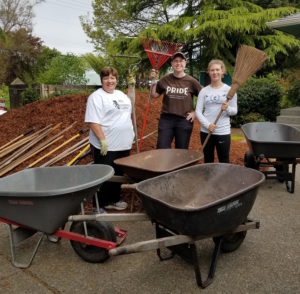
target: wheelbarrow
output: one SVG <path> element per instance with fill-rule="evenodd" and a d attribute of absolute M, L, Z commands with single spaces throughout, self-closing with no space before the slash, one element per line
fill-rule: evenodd
<path fill-rule="evenodd" d="M 136 189 L 141 197 L 146 213 L 93 214 L 85 215 L 82 206 L 82 215 L 69 215 L 78 212 L 79 203 L 95 194 L 99 185 L 113 175 L 112 167 L 100 165 L 46 168 L 40 168 L 25 170 L 7 177 L 0 179 L 1 188 L 0 195 L 0 221 L 9 225 L 11 252 L 13 265 L 22 268 L 30 266 L 37 251 L 44 235 L 53 235 L 59 238 L 65 238 L 69 239 L 74 250 L 80 257 L 89 262 L 103 262 L 111 256 L 148 250 L 156 249 L 161 260 L 167 259 L 160 253 L 163 248 L 170 249 L 172 254 L 177 254 L 191 261 L 194 266 L 197 283 L 200 287 L 205 287 L 212 282 L 216 267 L 217 258 L 220 251 L 229 252 L 237 249 L 243 241 L 247 230 L 259 228 L 259 221 L 250 220 L 248 216 L 256 197 L 259 184 L 264 181 L 264 176 L 261 172 L 243 167 L 227 164 L 201 164 L 175 171 L 142 181 L 136 184 Z M 156 239 L 120 246 L 126 236 L 126 232 L 113 226 L 110 222 L 131 221 L 144 221 L 150 219 L 156 226 Z M 215 243 L 209 274 L 206 280 L 202 281 L 195 242 L 207 238 L 213 238 Z M 38 232 L 42 233 L 27 263 L 19 263 L 15 257 L 15 247 L 21 242 Z M 72 222 L 69 231 L 62 229 L 67 221 Z"/>
<path fill-rule="evenodd" d="M 203 154 L 199 152 L 193 150 L 179 149 L 155 149 L 131 155 L 126 157 L 120 158 L 114 161 L 115 164 L 121 167 L 125 175 L 123 176 L 114 176 L 108 181 L 124 183 L 134 183 L 173 171 L 189 166 L 199 163 L 203 156 Z M 136 195 L 134 192 L 132 195 L 131 206 L 130 211 L 133 212 L 133 202 Z"/>
<path fill-rule="evenodd" d="M 143 180 L 157 176 L 166 173 L 188 166 L 196 164 L 203 157 L 202 153 L 196 151 L 183 149 L 154 149 L 156 150 L 151 150 L 132 155 L 115 160 L 114 163 L 122 167 L 125 174 L 129 176 L 131 180 L 138 181 Z"/>
<path fill-rule="evenodd" d="M 101 230 L 105 232 L 104 238 L 114 241 L 108 246 L 115 247 L 116 238 L 114 228 L 104 224 L 99 224 L 95 222 L 85 223 L 73 223 L 69 232 L 62 229 L 67 221 L 69 216 L 80 211 L 80 206 L 83 213 L 83 201 L 91 198 L 97 191 L 102 182 L 106 181 L 113 176 L 114 172 L 112 166 L 102 165 L 87 165 L 89 166 L 59 167 L 50 167 L 27 169 L 0 179 L 0 221 L 9 225 L 9 231 L 12 260 L 13 265 L 20 268 L 26 268 L 30 266 L 43 238 L 45 234 L 48 236 L 54 235 L 58 238 L 66 238 L 70 240 L 72 245 L 77 246 L 78 242 L 86 245 L 88 250 L 88 245 L 102 246 L 101 240 L 97 240 L 87 235 L 87 227 L 91 234 L 101 225 Z M 25 240 L 38 232 L 42 232 L 28 261 L 29 262 L 21 263 L 16 260 L 16 248 L 19 243 Z"/>
<path fill-rule="evenodd" d="M 295 177 L 297 160 L 300 158 L 300 130 L 291 126 L 279 123 L 263 122 L 256 122 L 254 123 L 249 123 L 242 126 L 242 130 L 246 139 L 249 149 L 245 154 L 244 161 L 245 166 L 256 169 L 261 169 L 266 176 L 267 179 L 276 179 L 281 182 L 285 182 L 288 193 L 294 193 L 295 185 Z M 290 165 L 291 167 L 291 173 L 290 170 Z"/>
<path fill-rule="evenodd" d="M 69 239 L 76 253 L 85 260 L 91 262 L 101 262 L 109 257 L 108 250 L 117 246 L 125 240 L 127 232 L 109 223 L 102 223 L 94 221 L 90 221 L 84 210 L 84 203 L 90 200 L 96 193 L 102 183 L 114 177 L 113 167 L 103 165 L 91 165 L 89 166 L 59 167 L 37 168 L 24 170 L 7 177 L 0 179 L 0 221 L 9 225 L 11 252 L 13 265 L 20 268 L 26 268 L 30 266 L 36 254 L 44 235 L 51 241 L 58 240 L 65 238 Z M 140 153 L 121 160 L 119 164 L 124 164 L 127 172 L 127 164 L 131 178 L 115 176 L 113 181 L 122 182 L 132 181 L 142 176 L 136 171 L 141 170 L 143 179 L 198 162 L 202 155 L 194 151 L 184 150 L 154 150 Z M 39 232 L 42 233 L 28 261 L 24 263 L 17 262 L 15 250 L 18 244 Z M 79 212 L 81 207 L 80 221 L 71 223 L 69 232 L 63 229 L 70 215 Z M 153 167 L 151 161 L 159 162 Z M 132 168 L 132 162 L 136 164 L 136 168 Z M 146 217 L 140 215 L 138 219 Z"/>
<path fill-rule="evenodd" d="M 155 225 L 156 239 L 121 246 L 108 249 L 109 256 L 133 253 L 156 249 L 160 260 L 165 260 L 177 254 L 193 264 L 198 286 L 205 288 L 212 282 L 215 273 L 217 260 L 220 252 L 230 252 L 236 250 L 242 243 L 246 235 L 247 230 L 259 228 L 259 221 L 249 219 L 248 215 L 255 201 L 259 185 L 263 182 L 265 177 L 261 172 L 241 166 L 228 164 L 202 164 L 188 167 L 145 180 L 132 185 L 122 185 L 128 188 L 134 188 L 140 195 L 146 213 L 131 213 L 101 214 L 85 216 L 85 220 L 104 222 L 139 221 L 151 220 Z M 207 280 L 202 281 L 196 245 L 196 241 L 207 238 L 213 238 L 215 245 L 212 256 L 210 268 Z M 82 215 L 69 216 L 69 221 L 82 221 Z M 170 250 L 170 256 L 161 253 L 162 249 Z"/>

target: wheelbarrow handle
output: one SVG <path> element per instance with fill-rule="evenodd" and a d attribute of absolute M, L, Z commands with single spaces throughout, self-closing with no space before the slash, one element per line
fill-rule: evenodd
<path fill-rule="evenodd" d="M 136 185 L 138 184 L 134 183 L 132 184 L 123 184 L 121 185 L 121 189 L 125 189 L 136 190 Z"/>
<path fill-rule="evenodd" d="M 189 243 L 193 243 L 194 239 L 190 236 L 184 235 L 174 235 L 176 236 L 171 236 L 162 238 L 149 240 L 147 241 L 143 241 L 112 249 L 109 251 L 109 255 L 112 256 L 127 254 L 140 252 L 152 250 L 180 244 Z"/>

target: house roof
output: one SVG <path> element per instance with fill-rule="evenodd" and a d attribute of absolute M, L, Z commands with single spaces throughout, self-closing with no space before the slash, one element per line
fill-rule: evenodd
<path fill-rule="evenodd" d="M 288 17 L 281 18 L 271 22 L 267 22 L 267 25 L 271 28 L 272 28 L 291 34 L 297 37 L 298 38 L 300 38 L 300 12 L 295 14 L 287 16 Z"/>

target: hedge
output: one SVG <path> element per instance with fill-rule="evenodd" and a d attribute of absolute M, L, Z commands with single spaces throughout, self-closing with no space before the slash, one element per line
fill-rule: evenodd
<path fill-rule="evenodd" d="M 244 86 L 239 89 L 237 93 L 238 97 L 238 115 L 231 117 L 232 126 L 239 127 L 244 124 L 253 121 L 276 121 L 276 116 L 278 116 L 280 112 L 280 102 L 283 95 L 283 91 L 281 87 L 274 78 L 270 77 L 264 78 L 252 78 L 247 81 Z"/>

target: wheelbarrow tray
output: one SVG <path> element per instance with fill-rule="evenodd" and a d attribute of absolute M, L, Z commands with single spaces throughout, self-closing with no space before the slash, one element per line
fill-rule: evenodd
<path fill-rule="evenodd" d="M 87 166 L 59 167 L 43 167 L 23 170 L 9 176 L 0 179 L 0 217 L 14 222 L 26 227 L 49 234 L 54 233 L 57 229 L 65 224 L 69 215 L 76 213 L 80 210 L 80 204 L 83 199 L 91 197 L 98 189 L 100 184 L 113 176 L 114 172 L 112 167 L 107 165 L 85 165 Z"/>
<path fill-rule="evenodd" d="M 154 221 L 179 234 L 197 236 L 222 234 L 233 230 L 245 221 L 255 201 L 259 185 L 263 182 L 265 177 L 261 172 L 241 166 L 221 163 L 217 164 L 212 163 L 192 166 L 153 178 L 145 180 L 137 184 L 136 188 L 141 198 L 144 207 L 147 213 Z"/>
<path fill-rule="evenodd" d="M 249 148 L 255 156 L 263 155 L 267 158 L 300 158 L 300 130 L 291 126 L 283 124 L 278 123 L 264 122 L 255 122 L 246 124 L 241 127 L 246 139 Z"/>
<path fill-rule="evenodd" d="M 114 161 L 117 165 L 121 166 L 125 174 L 134 179 L 139 180 L 143 180 L 176 170 L 196 163 L 202 158 L 202 154 L 196 151 L 183 149 L 156 149 L 152 150 L 143 152 L 125 157 L 118 159 Z"/>

